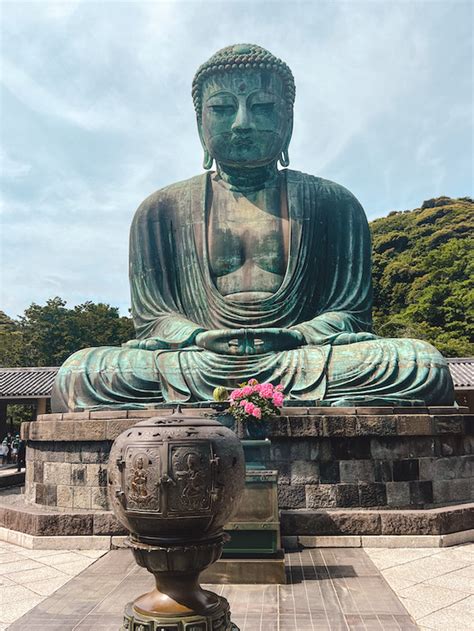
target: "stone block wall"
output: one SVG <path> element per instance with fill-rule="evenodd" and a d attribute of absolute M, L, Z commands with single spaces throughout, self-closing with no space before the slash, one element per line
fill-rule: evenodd
<path fill-rule="evenodd" d="M 420 410 L 328 408 L 287 408 L 284 415 L 271 420 L 266 427 L 272 444 L 264 457 L 266 466 L 279 471 L 279 509 L 315 509 L 361 508 L 418 509 L 474 501 L 474 416 L 460 413 L 457 408 L 424 408 Z M 106 465 L 113 440 L 124 430 L 147 417 L 170 414 L 169 409 L 156 410 L 78 413 L 40 416 L 38 421 L 24 424 L 22 431 L 27 443 L 26 497 L 29 502 L 41 505 L 76 510 L 108 510 Z M 211 409 L 192 408 L 185 411 L 193 415 L 217 413 Z M 245 437 L 245 427 L 237 425 L 234 429 L 240 437 Z M 222 422 L 229 425 L 229 419 L 222 413 L 218 416 Z"/>
<path fill-rule="evenodd" d="M 46 506 L 55 506 L 63 508 L 108 510 L 107 489 L 107 463 L 112 441 L 101 441 L 93 442 L 81 441 L 59 442 L 45 441 L 40 444 L 36 442 L 31 443 L 27 448 L 26 488 L 25 493 L 27 501 Z"/>
<path fill-rule="evenodd" d="M 267 465 L 279 470 L 279 505 L 281 509 L 357 507 L 421 508 L 474 500 L 474 440 L 472 436 L 457 437 L 407 436 L 402 438 L 392 437 L 324 438 L 292 439 L 273 438 Z M 447 449 L 451 452 L 449 456 L 444 455 Z"/>

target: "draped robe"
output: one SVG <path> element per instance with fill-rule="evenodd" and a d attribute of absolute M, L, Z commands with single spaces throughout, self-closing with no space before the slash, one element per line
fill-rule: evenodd
<path fill-rule="evenodd" d="M 326 180 L 291 170 L 280 171 L 287 198 L 290 228 L 287 269 L 280 288 L 270 297 L 258 301 L 238 302 L 227 299 L 219 293 L 211 277 L 208 255 L 207 219 L 209 211 L 210 174 L 201 175 L 158 191 L 145 200 L 135 214 L 130 233 L 130 276 L 132 312 L 138 339 L 155 338 L 158 350 L 107 347 L 82 350 L 70 357 L 60 370 L 53 393 L 53 409 L 60 411 L 109 406 L 132 407 L 164 401 L 203 401 L 212 399 L 212 390 L 219 385 L 232 387 L 250 378 L 282 384 L 287 398 L 335 402 L 349 398 L 363 400 L 368 397 L 381 403 L 410 401 L 451 404 L 453 399 L 453 388 L 445 360 L 431 345 L 415 340 L 379 339 L 342 346 L 333 345 L 341 333 L 370 332 L 372 299 L 370 234 L 365 213 L 356 198 L 341 186 Z M 212 329 L 263 328 L 267 327 L 297 329 L 303 334 L 306 345 L 295 349 L 248 356 L 223 355 L 197 348 L 193 341 L 199 332 Z"/>

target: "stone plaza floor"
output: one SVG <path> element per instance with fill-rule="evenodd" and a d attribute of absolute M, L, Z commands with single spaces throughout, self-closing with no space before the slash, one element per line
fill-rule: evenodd
<path fill-rule="evenodd" d="M 288 585 L 228 585 L 208 586 L 230 600 L 234 621 L 242 631 L 300 631 L 352 629 L 379 630 L 442 629 L 446 631 L 463 631 L 474 629 L 474 543 L 450 548 L 398 549 L 327 548 L 311 549 L 286 554 Z M 153 587 L 153 578 L 145 570 L 138 568 L 128 550 L 102 551 L 76 551 L 28 550 L 12 544 L 0 542 L 0 631 L 60 631 L 119 631 L 124 603 Z"/>

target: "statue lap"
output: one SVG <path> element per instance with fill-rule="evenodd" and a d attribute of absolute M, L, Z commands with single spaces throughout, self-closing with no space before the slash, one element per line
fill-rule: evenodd
<path fill-rule="evenodd" d="M 421 404 L 453 405 L 452 382 L 447 363 L 440 353 L 427 342 L 409 339 L 379 339 L 332 347 L 307 346 L 283 352 L 251 357 L 220 356 L 210 352 L 190 349 L 166 352 L 110 347 L 83 349 L 71 356 L 60 369 L 53 393 L 53 404 L 55 411 L 62 412 L 111 406 L 124 408 L 163 402 L 211 400 L 213 388 L 222 385 L 231 388 L 252 377 L 277 383 L 284 381 L 285 368 L 289 366 L 299 375 L 298 385 L 294 382 L 294 392 L 286 392 L 290 397 L 300 400 L 322 399 L 333 404 L 346 405 L 367 400 L 383 405 L 402 404 L 417 401 Z"/>

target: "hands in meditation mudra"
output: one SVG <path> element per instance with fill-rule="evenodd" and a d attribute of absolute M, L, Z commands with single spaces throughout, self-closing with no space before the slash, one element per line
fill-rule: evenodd
<path fill-rule="evenodd" d="M 422 340 L 379 338 L 371 333 L 371 245 L 367 219 L 357 199 L 341 185 L 289 169 L 288 149 L 293 129 L 294 79 L 288 65 L 256 45 L 235 45 L 219 51 L 198 69 L 193 82 L 193 96 L 206 173 L 157 191 L 143 202 L 135 214 L 130 234 L 130 279 L 133 316 L 137 338 L 120 347 L 85 348 L 72 355 L 59 370 L 51 402 L 54 412 L 107 408 L 135 408 L 159 402 L 190 402 L 211 400 L 215 386 L 232 388 L 249 378 L 283 384 L 286 399 L 322 401 L 330 405 L 366 405 L 453 404 L 453 385 L 446 362 L 436 349 Z"/>

